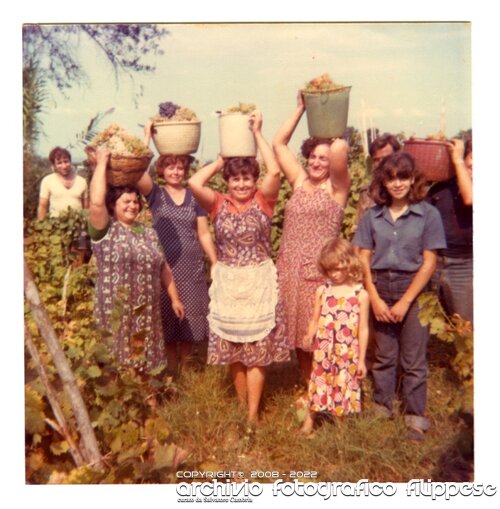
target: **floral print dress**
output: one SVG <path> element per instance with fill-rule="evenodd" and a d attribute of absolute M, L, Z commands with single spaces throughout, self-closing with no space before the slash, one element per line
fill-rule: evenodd
<path fill-rule="evenodd" d="M 112 337 L 111 348 L 119 365 L 133 367 L 141 371 L 147 371 L 166 364 L 165 344 L 163 338 L 160 307 L 161 271 L 165 262 L 163 252 L 156 233 L 153 229 L 142 225 L 127 227 L 116 221 L 112 221 L 106 234 L 101 240 L 91 242 L 96 262 L 97 273 L 95 293 L 94 313 L 98 327 L 104 337 Z"/>
<path fill-rule="evenodd" d="M 329 412 L 335 416 L 340 416 L 361 411 L 361 386 L 356 374 L 359 357 L 358 329 L 360 308 L 359 303 L 359 294 L 362 289 L 361 285 L 353 287 L 352 295 L 335 297 L 335 287 L 327 281 L 322 299 L 322 306 L 318 328 L 314 343 L 314 348 L 311 377 L 309 389 L 310 410 L 314 412 Z"/>
<path fill-rule="evenodd" d="M 288 340 L 296 348 L 300 348 L 306 351 L 312 350 L 303 341 L 312 313 L 315 292 L 317 287 L 325 282 L 325 278 L 321 274 L 317 267 L 317 258 L 322 247 L 327 241 L 338 236 L 344 216 L 344 210 L 340 204 L 331 197 L 325 189 L 318 188 L 310 192 L 299 186 L 295 191 L 285 207 L 283 234 L 276 264 L 278 272 L 280 289 L 282 293 L 286 319 Z"/>
<path fill-rule="evenodd" d="M 230 200 L 225 196 L 221 206 L 213 216 L 216 242 L 218 263 L 241 268 L 259 265 L 270 260 L 271 248 L 271 218 L 263 210 L 254 196 L 251 205 L 245 211 L 236 213 L 230 210 Z M 225 365 L 240 362 L 246 366 L 266 366 L 274 362 L 290 361 L 290 351 L 286 341 L 282 302 L 278 297 L 275 313 L 275 326 L 264 338 L 258 341 L 239 343 L 222 338 L 210 328 L 207 360 L 207 364 L 220 364 Z M 212 285 L 210 292 L 211 301 L 218 298 L 217 292 Z M 245 301 L 241 300 L 241 305 L 245 307 Z"/>

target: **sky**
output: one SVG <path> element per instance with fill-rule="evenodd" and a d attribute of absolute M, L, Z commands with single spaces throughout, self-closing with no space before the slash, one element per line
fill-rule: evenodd
<path fill-rule="evenodd" d="M 155 113 L 159 103 L 168 99 L 193 109 L 203 121 L 202 140 L 197 157 L 212 159 L 218 151 L 217 118 L 214 111 L 241 101 L 254 102 L 264 114 L 264 134 L 269 141 L 282 121 L 294 110 L 296 90 L 311 78 L 328 71 L 336 81 L 352 86 L 348 124 L 359 128 L 362 99 L 368 116 L 381 131 L 402 131 L 424 137 L 440 128 L 444 100 L 447 135 L 474 125 L 474 166 L 475 292 L 478 304 L 475 311 L 476 483 L 500 483 L 496 461 L 500 453 L 497 431 L 495 391 L 500 353 L 496 320 L 499 276 L 496 225 L 498 193 L 498 89 L 496 53 L 500 45 L 497 15 L 483 2 L 422 0 L 411 3 L 392 0 L 345 2 L 318 0 L 312 6 L 304 3 L 197 1 L 105 4 L 102 0 L 88 0 L 82 5 L 61 0 L 17 0 L 3 14 L 1 36 L 3 65 L 2 96 L 6 116 L 0 124 L 3 142 L 4 195 L 7 199 L 4 224 L 5 247 L 2 251 L 0 306 L 6 318 L 3 329 L 3 358 L 8 360 L 0 371 L 3 405 L 9 415 L 0 422 L 4 444 L 0 475 L 7 493 L 38 507 L 87 507 L 99 500 L 134 508 L 155 496 L 166 505 L 176 501 L 169 487 L 117 487 L 112 492 L 81 487 L 55 491 L 46 487 L 24 486 L 24 477 L 22 301 L 22 122 L 21 25 L 27 23 L 168 21 L 172 23 L 201 22 L 315 22 L 319 21 L 370 22 L 398 21 L 397 25 L 346 25 L 325 31 L 321 25 L 301 25 L 298 29 L 276 25 L 260 28 L 172 26 L 157 73 L 141 80 L 145 93 L 136 111 L 131 103 L 132 92 L 124 81 L 117 90 L 111 73 L 88 47 L 80 48 L 90 64 L 91 89 L 75 90 L 67 102 L 56 95 L 45 120 L 47 139 L 38 147 L 43 156 L 55 144 L 70 144 L 92 116 L 114 106 L 117 113 L 103 122 L 115 121 L 135 135 L 141 135 L 140 123 Z M 290 144 L 297 149 L 307 132 L 303 118 Z M 405 496 L 379 499 L 379 505 L 396 507 Z M 493 501 L 484 497 L 467 497 L 469 505 L 488 505 Z M 352 504 L 366 505 L 367 499 L 331 501 Z M 412 500 L 413 506 L 429 503 L 428 499 Z M 291 500 L 285 504 L 299 506 L 303 500 Z M 432 505 L 449 504 L 444 500 L 435 500 Z M 472 21 L 471 34 L 464 22 Z"/>
<path fill-rule="evenodd" d="M 358 129 L 376 127 L 382 132 L 403 132 L 409 136 L 425 137 L 442 129 L 450 137 L 471 127 L 471 31 L 469 23 L 274 23 L 164 24 L 170 34 L 161 41 L 164 54 L 155 59 L 155 73 L 137 75 L 135 85 L 143 87 L 143 94 L 134 105 L 132 82 L 124 76 L 117 84 L 112 69 L 99 49 L 90 41 L 81 37 L 77 53 L 88 74 L 90 85 L 69 90 L 67 99 L 52 88 L 43 119 L 45 133 L 38 147 L 38 154 L 45 157 L 55 145 L 67 146 L 74 143 L 75 137 L 96 114 L 115 108 L 114 113 L 105 117 L 98 126 L 102 130 L 111 122 L 117 123 L 130 133 L 142 138 L 142 123 L 157 112 L 160 102 L 169 101 L 193 109 L 202 122 L 201 141 L 197 156 L 202 161 L 214 158 L 219 150 L 217 111 L 242 102 L 254 103 L 264 114 L 264 136 L 270 141 L 281 124 L 295 108 L 297 92 L 308 80 L 328 72 L 334 81 L 351 87 L 348 124 Z M 304 115 L 290 144 L 296 150 L 307 135 L 307 123 Z M 82 147 L 73 150 L 75 161 L 85 157 Z"/>

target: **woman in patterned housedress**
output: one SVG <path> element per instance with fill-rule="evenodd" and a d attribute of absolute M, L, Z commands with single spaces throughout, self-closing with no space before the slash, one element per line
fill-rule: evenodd
<path fill-rule="evenodd" d="M 326 283 L 317 287 L 311 320 L 303 342 L 314 349 L 309 390 L 309 410 L 302 428 L 303 433 L 312 433 L 317 414 L 323 411 L 337 417 L 361 412 L 361 380 L 366 376 L 367 370 L 365 361 L 368 339 L 369 300 L 367 291 L 362 287 L 363 273 L 361 262 L 352 244 L 345 239 L 337 238 L 327 242 L 321 250 L 318 261 L 319 270 L 327 279 Z"/>
<path fill-rule="evenodd" d="M 174 374 L 185 366 L 193 350 L 193 346 L 207 340 L 208 336 L 208 289 L 204 253 L 212 266 L 216 263 L 216 251 L 209 228 L 207 214 L 184 184 L 186 173 L 193 159 L 190 155 L 165 155 L 160 156 L 155 165 L 157 173 L 166 181 L 162 187 L 154 183 L 149 173 L 145 172 L 137 184 L 139 191 L 145 195 L 153 217 L 153 226 L 159 237 L 167 262 L 171 268 L 181 300 L 185 307 L 185 318 L 180 321 L 173 311 L 170 300 L 165 292 L 161 291 L 161 311 L 169 372 Z M 144 143 L 149 146 L 153 125 L 151 120 L 145 123 L 145 136 Z"/>
<path fill-rule="evenodd" d="M 141 209 L 140 193 L 133 186 L 107 187 L 105 174 L 110 152 L 99 148 L 96 154 L 97 162 L 90 185 L 89 231 L 97 268 L 94 315 L 99 329 L 111 333 L 113 338 L 112 349 L 119 365 L 136 368 L 141 374 L 146 375 L 148 371 L 165 365 L 165 350 L 160 313 L 160 288 L 162 284 L 171 299 L 173 312 L 181 319 L 184 315 L 184 306 L 180 300 L 170 268 L 166 262 L 156 233 L 153 229 L 136 222 L 137 216 Z M 116 330 L 114 314 L 120 307 L 119 322 Z"/>
<path fill-rule="evenodd" d="M 208 364 L 229 365 L 238 400 L 246 406 L 250 423 L 257 424 L 259 406 L 264 387 L 266 366 L 274 362 L 288 361 L 290 357 L 289 346 L 286 341 L 281 303 L 279 298 L 276 268 L 271 258 L 271 221 L 280 186 L 280 171 L 271 148 L 261 134 L 262 115 L 255 111 L 250 117 L 250 125 L 267 170 L 259 189 L 256 184 L 259 177 L 259 164 L 254 157 L 237 157 L 224 160 L 220 157 L 197 172 L 188 183 L 198 201 L 209 212 L 214 223 L 218 261 L 214 268 L 210 294 Z M 207 187 L 207 182 L 222 169 L 228 188 L 228 194 L 223 195 Z"/>
<path fill-rule="evenodd" d="M 318 270 L 316 263 L 317 256 L 325 242 L 338 236 L 344 216 L 344 210 L 350 189 L 351 181 L 348 171 L 348 160 L 349 148 L 344 139 L 329 139 L 310 138 L 304 141 L 301 150 L 307 161 L 306 170 L 288 145 L 290 140 L 305 110 L 302 92 L 298 91 L 297 107 L 293 114 L 283 124 L 274 137 L 273 146 L 279 164 L 292 188 L 292 195 L 285 207 L 283 231 L 277 261 L 280 288 L 282 292 L 289 340 L 295 346 L 297 358 L 306 386 L 308 385 L 311 371 L 312 347 L 305 344 L 303 340 L 311 317 L 313 300 L 316 289 L 325 279 Z"/>

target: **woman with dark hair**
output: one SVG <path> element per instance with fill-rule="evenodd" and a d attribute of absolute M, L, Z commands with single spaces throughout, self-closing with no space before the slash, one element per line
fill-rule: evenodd
<path fill-rule="evenodd" d="M 180 320 L 184 315 L 184 307 L 180 300 L 170 268 L 166 262 L 156 232 L 152 229 L 135 221 L 142 207 L 140 195 L 137 189 L 129 186 L 111 187 L 107 189 L 105 172 L 110 152 L 99 148 L 96 153 L 96 165 L 90 185 L 89 231 L 97 269 L 94 313 L 98 327 L 106 336 L 112 336 L 112 350 L 119 365 L 136 368 L 141 374 L 165 365 L 165 353 L 160 312 L 160 289 L 162 285 L 171 300 L 173 311 Z"/>
<path fill-rule="evenodd" d="M 218 261 L 212 273 L 213 279 L 210 289 L 208 364 L 229 365 L 238 400 L 247 408 L 248 419 L 252 423 L 258 423 L 259 406 L 264 387 L 266 366 L 272 363 L 289 360 L 289 347 L 286 342 L 282 311 L 279 296 L 276 269 L 271 258 L 271 232 L 273 209 L 277 199 L 280 186 L 280 170 L 271 148 L 261 134 L 262 118 L 260 112 L 254 112 L 250 117 L 251 128 L 267 169 L 258 189 L 259 165 L 255 158 L 237 157 L 224 161 L 221 156 L 195 173 L 188 183 L 198 201 L 209 212 L 214 224 Z M 228 193 L 224 195 L 209 188 L 207 182 L 221 170 L 227 183 Z"/>
<path fill-rule="evenodd" d="M 297 98 L 297 109 L 285 122 L 274 137 L 273 146 L 279 164 L 292 188 L 292 195 L 285 208 L 283 231 L 277 261 L 280 286 L 283 296 L 289 342 L 295 346 L 297 358 L 307 387 L 310 379 L 312 355 L 312 346 L 305 343 L 304 339 L 312 313 L 314 297 L 317 286 L 325 282 L 325 278 L 318 270 L 316 260 L 323 245 L 327 241 L 338 236 L 344 216 L 344 210 L 350 189 L 351 181 L 348 171 L 348 144 L 342 139 L 307 139 L 302 146 L 302 154 L 308 163 L 305 169 L 294 153 L 289 149 L 288 144 L 305 110 L 303 94 L 299 92 Z"/>
<path fill-rule="evenodd" d="M 155 165 L 157 174 L 165 181 L 163 186 L 154 183 L 149 173 L 145 172 L 137 184 L 139 191 L 145 196 L 153 216 L 153 226 L 159 237 L 167 262 L 171 268 L 181 300 L 185 306 L 185 317 L 181 321 L 174 313 L 168 296 L 163 290 L 161 298 L 162 319 L 169 371 L 174 374 L 185 366 L 193 350 L 193 346 L 207 340 L 208 336 L 208 289 L 205 265 L 205 254 L 213 268 L 216 261 L 216 251 L 209 228 L 207 214 L 194 197 L 191 191 L 185 187 L 185 181 L 189 167 L 193 160 L 192 155 L 173 155 L 168 154 L 160 156 Z M 149 145 L 152 127 L 152 122 L 148 121 L 145 126 L 145 146 Z"/>
<path fill-rule="evenodd" d="M 422 440 L 425 432 L 429 427 L 429 421 L 425 415 L 427 395 L 427 360 L 426 353 L 429 336 L 428 328 L 420 325 L 417 299 L 420 293 L 426 289 L 436 266 L 437 250 L 446 247 L 443 225 L 438 210 L 425 201 L 426 184 L 422 175 L 416 168 L 412 155 L 400 152 L 385 157 L 375 172 L 370 188 L 370 194 L 377 205 L 368 209 L 361 220 L 353 241 L 360 249 L 360 256 L 364 271 L 364 284 L 368 293 L 374 318 L 375 340 L 375 358 L 372 370 L 374 382 L 374 398 L 377 412 L 385 416 L 391 416 L 398 378 L 398 369 L 401 370 L 403 408 L 409 439 Z"/>

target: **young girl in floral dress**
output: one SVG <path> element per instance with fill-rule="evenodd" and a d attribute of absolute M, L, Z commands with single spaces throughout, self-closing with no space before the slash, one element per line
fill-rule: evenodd
<path fill-rule="evenodd" d="M 309 384 L 309 411 L 302 428 L 303 433 L 312 433 L 317 413 L 326 412 L 338 417 L 361 411 L 361 391 L 360 380 L 366 376 L 365 357 L 368 339 L 369 298 L 361 283 L 363 276 L 362 267 L 353 247 L 347 240 L 338 238 L 328 241 L 321 250 L 318 262 L 319 269 L 328 280 L 316 289 L 312 318 L 303 342 L 313 346 L 313 356 L 311 376 Z"/>

